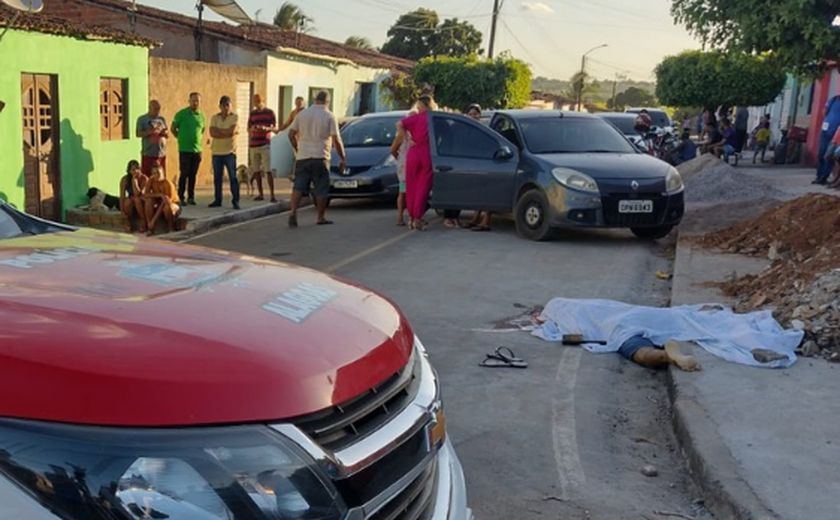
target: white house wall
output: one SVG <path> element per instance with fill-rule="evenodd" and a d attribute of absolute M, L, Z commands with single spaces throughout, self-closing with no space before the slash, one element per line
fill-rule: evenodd
<path fill-rule="evenodd" d="M 266 58 L 267 78 L 267 105 L 278 114 L 288 113 L 292 106 L 295 97 L 301 96 L 308 101 L 310 88 L 322 88 L 331 89 L 333 94 L 333 112 L 339 120 L 352 115 L 357 104 L 356 95 L 356 83 L 375 83 L 373 106 L 374 111 L 390 110 L 390 106 L 381 100 L 379 84 L 390 75 L 390 71 L 342 64 L 335 65 L 303 58 L 270 55 Z M 271 165 L 277 177 L 288 177 L 294 161 L 293 151 L 288 139 L 288 130 L 273 136 L 271 148 Z M 281 87 L 291 87 L 290 95 L 286 96 L 286 106 L 284 110 L 279 110 L 279 92 Z"/>

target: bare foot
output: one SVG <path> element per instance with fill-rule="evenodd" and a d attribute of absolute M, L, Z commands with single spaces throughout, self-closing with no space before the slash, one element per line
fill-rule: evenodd
<path fill-rule="evenodd" d="M 664 348 L 671 362 L 684 371 L 697 371 L 701 370 L 701 366 L 695 357 L 689 355 L 683 354 L 678 343 L 672 340 L 670 340 L 665 343 Z"/>

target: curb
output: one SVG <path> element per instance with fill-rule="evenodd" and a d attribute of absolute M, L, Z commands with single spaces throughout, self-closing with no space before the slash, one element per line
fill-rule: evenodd
<path fill-rule="evenodd" d="M 703 406 L 686 394 L 692 394 L 692 383 L 679 380 L 688 377 L 672 367 L 667 370 L 667 388 L 671 409 L 672 427 L 692 479 L 701 491 L 707 508 L 720 520 L 780 520 L 779 516 L 765 506 L 747 481 L 739 476 L 740 468 L 713 421 Z M 671 306 L 674 301 L 674 290 L 682 273 L 690 269 L 691 246 L 682 245 L 678 235 L 673 272 Z"/>

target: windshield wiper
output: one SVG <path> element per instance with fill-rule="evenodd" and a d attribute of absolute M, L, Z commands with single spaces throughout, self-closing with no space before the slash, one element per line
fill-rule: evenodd
<path fill-rule="evenodd" d="M 594 149 L 590 150 L 586 150 L 580 153 L 624 153 L 624 152 L 616 150 L 598 149 Z"/>

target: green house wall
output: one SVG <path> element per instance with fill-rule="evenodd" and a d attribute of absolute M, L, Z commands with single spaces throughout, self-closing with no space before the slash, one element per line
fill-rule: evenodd
<path fill-rule="evenodd" d="M 98 41 L 88 41 L 67 37 L 12 29 L 7 32 L 0 43 L 0 99 L 7 104 L 0 116 L 0 197 L 20 208 L 24 208 L 24 167 L 21 98 L 21 73 L 57 75 L 58 93 L 58 120 L 60 124 L 59 163 L 62 211 L 87 202 L 86 193 L 89 187 L 96 187 L 116 195 L 127 161 L 132 158 L 139 158 L 140 140 L 134 137 L 135 119 L 147 111 L 148 75 L 148 48 Z M 100 81 L 103 77 L 127 79 L 129 139 L 102 141 L 100 134 L 99 104 Z"/>

